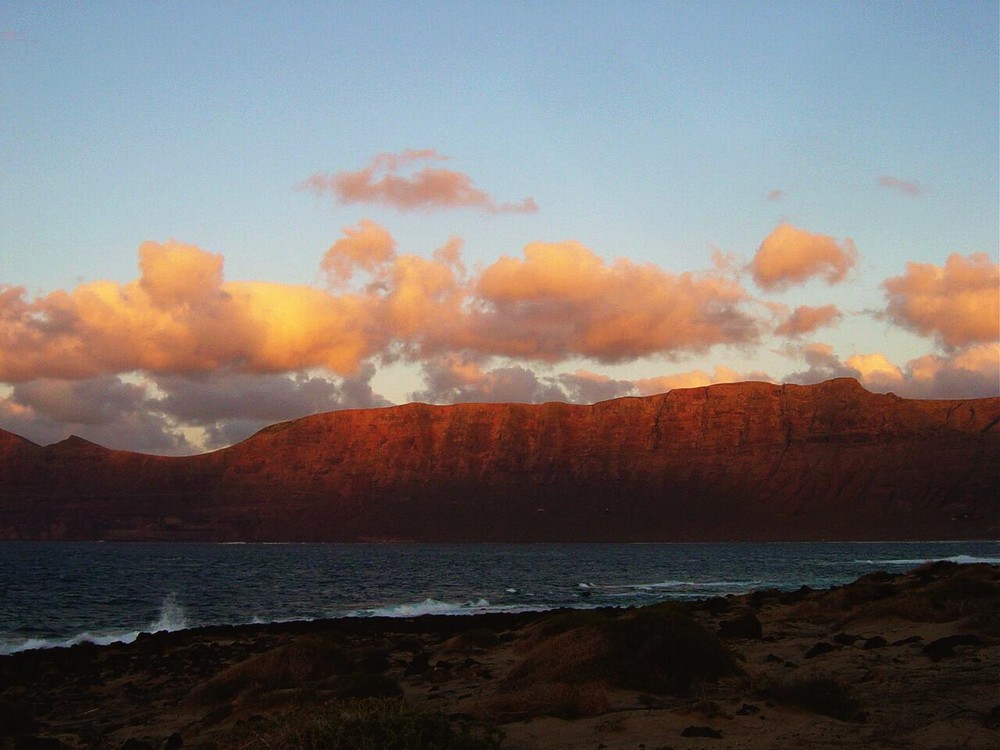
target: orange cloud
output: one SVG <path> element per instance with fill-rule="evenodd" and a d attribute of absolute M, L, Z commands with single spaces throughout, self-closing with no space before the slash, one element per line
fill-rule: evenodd
<path fill-rule="evenodd" d="M 922 188 L 919 182 L 904 180 L 888 175 L 883 175 L 878 178 L 878 185 L 893 190 L 903 193 L 912 197 L 916 197 L 922 194 Z"/>
<path fill-rule="evenodd" d="M 333 174 L 316 173 L 305 181 L 302 186 L 320 195 L 332 193 L 341 204 L 381 204 L 404 210 L 446 208 L 477 208 L 490 213 L 512 212 L 528 213 L 537 211 L 537 206 L 530 196 L 519 203 L 499 203 L 485 192 L 475 187 L 471 178 L 463 173 L 439 168 L 425 167 L 411 174 L 398 173 L 415 162 L 447 159 L 433 150 L 408 150 L 398 154 L 378 154 L 367 167 L 355 172 L 346 171 Z"/>
<path fill-rule="evenodd" d="M 370 220 L 364 219 L 359 222 L 357 229 L 344 228 L 345 237 L 334 242 L 321 261 L 321 267 L 326 273 L 331 283 L 335 285 L 344 284 L 350 280 L 355 270 L 359 269 L 369 272 L 394 258 L 396 244 L 387 229 Z"/>
<path fill-rule="evenodd" d="M 935 336 L 947 347 L 960 347 L 967 344 L 992 341 L 1000 338 L 1000 264 L 993 263 L 985 253 L 977 253 L 967 257 L 957 254 L 949 255 L 943 267 L 922 263 L 907 263 L 905 274 L 886 280 L 883 285 L 888 301 L 886 315 L 896 324 L 924 335 Z"/>
<path fill-rule="evenodd" d="M 481 351 L 549 360 L 578 355 L 609 362 L 676 350 L 703 351 L 716 344 L 748 343 L 758 337 L 757 323 L 742 307 L 750 300 L 742 286 L 721 272 L 673 275 L 653 265 L 638 265 L 622 259 L 609 264 L 578 242 L 557 243 L 531 243 L 524 248 L 524 259 L 504 257 L 482 272 L 475 289 L 481 303 L 474 312 L 469 346 Z"/>
<path fill-rule="evenodd" d="M 635 386 L 639 394 L 644 396 L 667 392 L 675 389 L 700 387 L 714 384 L 723 383 L 739 382 L 749 380 L 773 382 L 772 378 L 765 373 L 757 372 L 742 374 L 732 369 L 717 365 L 711 375 L 700 369 L 674 374 L 654 377 L 635 381 Z"/>
<path fill-rule="evenodd" d="M 810 232 L 782 223 L 764 239 L 748 267 L 757 285 L 767 291 L 781 291 L 792 285 L 803 283 L 814 277 L 822 277 L 829 285 L 843 281 L 848 271 L 857 264 L 857 252 L 852 240 L 846 239 L 840 244 L 835 238 Z"/>
<path fill-rule="evenodd" d="M 348 375 L 380 345 L 369 330 L 364 299 L 352 295 L 332 296 L 313 287 L 252 282 L 223 282 L 221 257 L 191 246 L 170 242 L 165 244 L 145 243 L 140 250 L 141 278 L 126 285 L 102 280 L 82 285 L 69 292 L 59 291 L 29 302 L 21 290 L 8 290 L 0 299 L 0 380 L 12 383 L 44 376 L 77 379 L 108 373 L 142 370 L 153 372 L 202 372 L 230 366 L 246 371 L 271 372 L 317 366 Z"/>
<path fill-rule="evenodd" d="M 819 307 L 812 307 L 803 305 L 796 308 L 775 330 L 775 334 L 792 337 L 797 337 L 811 332 L 823 326 L 830 325 L 841 318 L 842 314 L 835 305 L 827 305 Z"/>
<path fill-rule="evenodd" d="M 803 358 L 809 366 L 808 370 L 790 375 L 787 382 L 812 383 L 843 376 L 856 378 L 869 390 L 877 392 L 892 392 L 907 398 L 980 398 L 1000 395 L 1000 343 L 979 344 L 944 355 L 929 354 L 909 360 L 903 367 L 898 366 L 885 355 L 877 352 L 855 355 L 842 362 L 829 345 L 817 343 L 785 349 L 790 356 Z"/>
<path fill-rule="evenodd" d="M 578 243 L 530 244 L 523 259 L 503 258 L 476 275 L 468 275 L 461 261 L 461 241 L 453 238 L 430 258 L 397 253 L 392 235 L 374 222 L 362 222 L 331 247 L 320 264 L 334 283 L 331 288 L 224 279 L 222 256 L 176 242 L 144 244 L 140 250 L 140 278 L 126 284 L 100 280 L 29 300 L 23 288 L 0 288 L 0 382 L 17 382 L 42 377 L 81 379 L 114 372 L 201 373 L 227 368 L 244 373 L 277 373 L 316 367 L 347 376 L 374 357 L 425 360 L 450 351 L 487 356 L 517 355 L 546 362 L 581 356 L 614 362 L 649 355 L 705 350 L 716 344 L 743 344 L 757 339 L 758 323 L 744 308 L 752 301 L 737 281 L 721 270 L 673 275 L 657 267 L 620 260 L 609 264 Z M 360 269 L 371 277 L 360 290 L 342 286 Z"/>

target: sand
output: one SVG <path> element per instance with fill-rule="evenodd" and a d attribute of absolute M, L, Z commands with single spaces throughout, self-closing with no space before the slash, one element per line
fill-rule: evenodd
<path fill-rule="evenodd" d="M 391 714 L 404 704 L 455 729 L 468 721 L 481 736 L 500 737 L 506 750 L 587 748 L 591 750 L 679 748 L 1000 748 L 1000 567 L 936 563 L 904 575 L 875 574 L 827 591 L 766 592 L 646 610 L 338 620 L 272 625 L 207 628 L 143 636 L 133 643 L 34 651 L 0 657 L 0 748 L 102 748 L 113 749 L 305 747 L 291 739 L 297 728 L 371 704 Z"/>

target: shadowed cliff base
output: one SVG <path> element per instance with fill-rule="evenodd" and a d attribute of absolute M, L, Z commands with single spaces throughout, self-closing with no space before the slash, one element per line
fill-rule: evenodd
<path fill-rule="evenodd" d="M 109 450 L 75 437 L 45 448 L 0 430 L 0 539 L 216 541 L 648 541 L 934 539 L 993 538 L 1000 532 L 1000 399 L 912 400 L 867 392 L 853 379 L 839 379 L 808 386 L 747 382 L 681 390 L 643 398 L 624 398 L 592 405 L 464 404 L 438 407 L 425 404 L 325 413 L 275 425 L 230 448 L 199 456 L 164 457 Z"/>

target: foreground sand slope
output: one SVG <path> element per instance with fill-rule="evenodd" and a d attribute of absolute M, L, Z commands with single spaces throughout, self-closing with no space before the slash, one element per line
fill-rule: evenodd
<path fill-rule="evenodd" d="M 27 652 L 0 658 L 0 748 L 201 748 L 354 747 L 348 735 L 392 728 L 399 737 L 379 740 L 385 747 L 659 749 L 663 748 L 995 748 L 1000 739 L 1000 567 L 936 562 L 907 575 L 871 574 L 847 586 L 821 591 L 767 591 L 686 605 L 663 605 L 642 609 L 399 619 L 361 619 L 198 630 L 142 637 L 134 644 Z"/>

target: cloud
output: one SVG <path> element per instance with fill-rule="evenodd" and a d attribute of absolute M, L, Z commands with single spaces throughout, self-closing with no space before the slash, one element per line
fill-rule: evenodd
<path fill-rule="evenodd" d="M 821 277 L 829 284 L 838 284 L 857 263 L 857 252 L 852 240 L 846 239 L 839 244 L 835 238 L 810 232 L 782 223 L 764 239 L 748 267 L 757 285 L 766 291 L 781 291 L 793 285 L 803 283 L 815 277 Z"/>
<path fill-rule="evenodd" d="M 313 414 L 343 409 L 388 406 L 390 402 L 372 389 L 370 382 L 375 373 L 374 365 L 366 364 L 356 376 L 335 380 L 305 373 L 294 373 L 286 375 L 261 375 L 233 372 L 219 372 L 197 376 L 168 375 L 156 378 L 156 385 L 162 395 L 150 401 L 150 407 L 160 411 L 186 426 L 203 429 L 205 448 L 217 448 L 242 440 L 268 425 Z"/>
<path fill-rule="evenodd" d="M 455 355 L 444 355 L 424 363 L 425 389 L 410 394 L 408 398 L 412 401 L 435 403 L 505 403 L 509 402 L 536 403 L 551 401 L 568 401 L 567 395 L 554 383 L 545 381 L 528 368 L 517 365 L 503 366 L 486 371 L 476 359 Z"/>
<path fill-rule="evenodd" d="M 993 263 L 984 252 L 966 256 L 951 254 L 943 267 L 925 263 L 907 263 L 905 274 L 886 280 L 883 285 L 887 300 L 886 316 L 896 324 L 925 336 L 935 336 L 945 347 L 960 347 L 968 344 L 993 341 L 1000 337 L 1000 264 Z"/>
<path fill-rule="evenodd" d="M 147 242 L 140 249 L 140 279 L 127 284 L 99 281 L 83 284 L 68 292 L 58 291 L 29 302 L 23 288 L 0 288 L 0 381 L 15 382 L 41 377 L 80 379 L 108 373 L 144 372 L 206 372 L 227 367 L 250 372 L 278 372 L 319 366 L 340 374 L 350 374 L 383 343 L 370 331 L 366 298 L 348 294 L 334 296 L 314 287 L 256 282 L 223 282 L 222 257 L 175 241 L 162 244 Z"/>
<path fill-rule="evenodd" d="M 575 403 L 593 403 L 636 394 L 636 386 L 633 381 L 614 378 L 580 369 L 572 373 L 561 374 L 555 378 L 567 395 L 568 400 Z"/>
<path fill-rule="evenodd" d="M 102 376 L 79 381 L 43 379 L 15 385 L 8 396 L 0 399 L 0 428 L 14 432 L 42 445 L 58 442 L 73 434 L 110 448 L 162 453 L 177 453 L 192 452 L 196 449 L 165 414 L 149 407 L 149 393 L 145 385 L 125 381 L 117 376 Z"/>
<path fill-rule="evenodd" d="M 317 413 L 350 408 L 372 408 L 391 404 L 369 385 L 375 371 L 369 363 L 354 377 L 334 380 L 304 373 L 258 375 L 226 371 L 191 376 L 169 375 L 134 381 L 105 375 L 83 380 L 40 379 L 14 385 L 6 398 L 0 397 L 0 426 L 45 446 L 75 434 L 107 447 L 168 454 L 191 453 L 232 444 L 273 423 Z"/>
<path fill-rule="evenodd" d="M 487 193 L 477 188 L 470 177 L 460 172 L 426 166 L 411 174 L 399 174 L 403 169 L 419 162 L 443 160 L 447 158 L 433 150 L 408 150 L 398 154 L 383 153 L 376 156 L 368 166 L 355 172 L 344 171 L 334 174 L 316 173 L 302 183 L 303 187 L 319 195 L 332 193 L 341 204 L 382 204 L 401 210 L 456 208 L 474 208 L 490 213 L 529 213 L 537 211 L 537 206 L 530 196 L 519 203 L 499 203 Z"/>
<path fill-rule="evenodd" d="M 783 199 L 785 195 L 785 191 L 778 189 L 774 189 L 766 193 L 765 200 L 770 201 L 779 201 Z"/>
<path fill-rule="evenodd" d="M 727 367 L 716 367 L 712 375 L 698 370 L 635 380 L 617 379 L 579 368 L 576 372 L 541 375 L 526 366 L 508 364 L 490 369 L 476 358 L 447 355 L 423 364 L 426 389 L 407 395 L 410 400 L 434 403 L 502 402 L 540 403 L 552 401 L 587 404 L 630 396 L 643 396 L 657 394 L 678 388 L 698 387 L 712 384 L 753 380 L 773 382 L 773 378 L 762 372 L 740 373 Z"/>
<path fill-rule="evenodd" d="M 775 330 L 775 334 L 791 337 L 798 337 L 812 332 L 821 327 L 837 322 L 842 318 L 842 312 L 833 304 L 817 307 L 803 305 L 796 308 Z"/>
<path fill-rule="evenodd" d="M 893 392 L 902 397 L 952 399 L 993 397 L 1000 396 L 1000 343 L 979 344 L 945 354 L 929 354 L 909 360 L 901 367 L 892 362 L 886 355 L 877 352 L 854 355 L 842 362 L 829 345 L 816 343 L 808 345 L 788 347 L 784 350 L 787 355 L 805 360 L 809 368 L 786 377 L 787 382 L 806 384 L 820 382 L 835 377 L 853 377 L 872 392 Z"/>
<path fill-rule="evenodd" d="M 878 178 L 878 185 L 916 198 L 922 194 L 922 188 L 919 182 L 904 180 L 888 175 L 883 175 Z"/>
<path fill-rule="evenodd" d="M 639 394 L 644 396 L 661 393 L 676 389 L 701 387 L 721 383 L 741 382 L 748 380 L 773 382 L 773 378 L 762 372 L 740 373 L 727 367 L 717 366 L 711 375 L 700 369 L 643 379 L 635 381 L 635 386 Z"/>
<path fill-rule="evenodd" d="M 703 351 L 717 344 L 744 344 L 758 339 L 758 321 L 744 309 L 750 300 L 743 287 L 720 271 L 674 275 L 655 266 L 619 260 L 609 264 L 579 242 L 531 243 L 525 247 L 523 259 L 504 257 L 482 272 L 475 287 L 481 303 L 473 313 L 470 346 L 480 351 L 552 361 L 578 355 L 610 363 L 653 354 L 680 351 Z"/>
<path fill-rule="evenodd" d="M 326 273 L 331 285 L 341 285 L 351 280 L 355 271 L 359 269 L 370 272 L 394 258 L 396 242 L 385 228 L 370 220 L 365 219 L 360 221 L 357 228 L 344 228 L 344 237 L 334 242 L 321 261 L 321 267 Z"/>
<path fill-rule="evenodd" d="M 252 281 L 225 281 L 222 256 L 176 242 L 142 244 L 139 278 L 126 284 L 101 280 L 30 299 L 22 287 L 0 287 L 0 382 L 21 382 L 39 378 L 84 379 L 107 374 L 143 372 L 155 375 L 193 375 L 221 370 L 251 374 L 282 373 L 317 368 L 350 378 L 368 361 L 401 357 L 419 361 L 450 353 L 517 357 L 550 362 L 581 356 L 612 363 L 657 354 L 669 356 L 704 351 L 718 344 L 746 344 L 756 341 L 761 327 L 752 300 L 733 275 L 724 269 L 675 275 L 651 264 L 635 264 L 623 259 L 610 263 L 577 242 L 528 244 L 521 259 L 504 257 L 474 274 L 468 274 L 461 260 L 461 240 L 453 238 L 429 258 L 396 252 L 394 239 L 378 224 L 363 221 L 330 248 L 320 265 L 332 279 L 331 288 Z M 366 284 L 347 289 L 357 270 L 367 274 Z"/>

